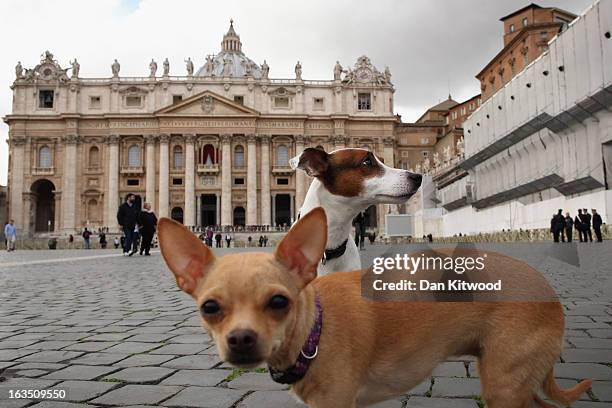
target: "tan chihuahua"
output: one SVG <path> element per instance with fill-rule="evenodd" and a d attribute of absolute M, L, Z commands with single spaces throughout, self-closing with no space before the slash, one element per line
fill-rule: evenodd
<path fill-rule="evenodd" d="M 238 367 L 251 368 L 267 362 L 273 378 L 278 382 L 292 384 L 292 391 L 309 406 L 315 408 L 348 408 L 363 407 L 402 395 L 428 377 L 436 366 L 451 356 L 470 354 L 478 357 L 483 397 L 489 408 L 528 408 L 536 401 L 541 407 L 555 407 L 540 399 L 536 393 L 541 390 L 552 400 L 565 406 L 578 399 L 592 384 L 587 379 L 568 390 L 561 390 L 555 382 L 553 368 L 561 353 L 565 319 L 559 302 L 418 302 L 370 301 L 361 296 L 361 271 L 337 273 L 315 279 L 317 267 L 325 249 L 327 232 L 325 212 L 318 207 L 302 217 L 280 243 L 274 253 L 240 253 L 217 258 L 194 234 L 178 223 L 166 218 L 160 219 L 158 232 L 161 251 L 180 288 L 196 300 L 204 326 L 211 333 L 222 359 Z M 530 267 L 506 257 L 491 255 L 488 260 L 506 271 L 505 279 L 513 279 L 512 270 Z"/>

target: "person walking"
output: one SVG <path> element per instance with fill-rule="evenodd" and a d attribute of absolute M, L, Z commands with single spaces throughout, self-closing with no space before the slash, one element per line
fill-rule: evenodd
<path fill-rule="evenodd" d="M 119 208 L 117 215 L 118 224 L 122 227 L 125 238 L 125 242 L 123 246 L 123 252 L 124 256 L 131 256 L 136 252 L 132 247 L 135 236 L 134 235 L 138 220 L 138 210 L 135 204 L 135 198 L 134 194 L 130 193 L 126 196 L 126 200 Z"/>
<path fill-rule="evenodd" d="M 213 231 L 211 227 L 208 227 L 206 234 L 206 239 L 207 247 L 208 245 L 211 249 L 213 246 Z"/>
<path fill-rule="evenodd" d="M 221 248 L 222 246 L 221 244 L 222 236 L 220 232 L 217 232 L 215 235 L 216 248 Z"/>
<path fill-rule="evenodd" d="M 151 243 L 156 230 L 157 218 L 154 212 L 152 211 L 150 203 L 143 203 L 143 211 L 140 212 L 139 221 L 138 223 L 140 227 L 141 238 L 140 255 L 150 256 Z"/>
<path fill-rule="evenodd" d="M 7 252 L 10 252 L 15 251 L 16 235 L 16 229 L 14 225 L 14 220 L 11 219 L 8 224 L 5 225 L 4 232 L 5 237 L 7 245 L 6 244 Z"/>
<path fill-rule="evenodd" d="M 572 242 L 573 234 L 573 228 L 574 222 L 569 212 L 566 212 L 565 221 L 565 234 L 567 238 L 567 242 Z"/>
<path fill-rule="evenodd" d="M 601 227 L 603 223 L 602 216 L 598 213 L 597 213 L 596 209 L 592 209 L 592 218 L 593 228 L 596 236 L 597 242 L 603 242 L 602 237 Z"/>
<path fill-rule="evenodd" d="M 226 242 L 227 244 L 227 248 L 230 248 L 230 246 L 232 239 L 231 235 L 228 232 L 225 237 Z"/>
<path fill-rule="evenodd" d="M 582 214 L 582 210 L 578 208 L 578 214 L 574 219 L 574 226 L 577 231 L 579 235 L 579 241 L 584 243 L 583 239 L 583 235 Z"/>
<path fill-rule="evenodd" d="M 582 214 L 583 218 L 582 218 L 584 233 L 584 242 L 591 242 L 594 240 L 592 239 L 591 224 L 592 216 L 588 212 L 586 208 L 584 208 L 582 212 Z"/>
<path fill-rule="evenodd" d="M 259 240 L 259 247 L 263 247 L 263 243 L 264 239 L 262 235 L 260 235 L 258 242 Z"/>
<path fill-rule="evenodd" d="M 85 228 L 82 234 L 82 237 L 84 241 L 84 249 L 89 249 L 91 248 L 90 243 L 91 232 L 86 228 Z"/>
<path fill-rule="evenodd" d="M 102 229 L 99 234 L 99 240 L 100 246 L 102 249 L 106 249 L 107 245 L 107 241 L 105 232 Z"/>
<path fill-rule="evenodd" d="M 264 235 L 264 239 L 263 244 L 264 242 L 264 247 L 267 247 L 268 239 L 267 235 Z"/>

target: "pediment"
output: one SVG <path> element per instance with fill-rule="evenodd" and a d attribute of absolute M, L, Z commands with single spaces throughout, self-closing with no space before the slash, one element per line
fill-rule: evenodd
<path fill-rule="evenodd" d="M 156 115 L 166 116 L 180 116 L 184 115 L 193 116 L 258 116 L 259 112 L 253 109 L 244 106 L 215 93 L 210 91 L 205 91 L 179 102 L 166 107 L 156 112 Z"/>

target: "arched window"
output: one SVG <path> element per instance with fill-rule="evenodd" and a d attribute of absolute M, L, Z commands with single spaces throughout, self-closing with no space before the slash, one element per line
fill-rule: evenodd
<path fill-rule="evenodd" d="M 245 165 L 244 151 L 244 147 L 240 145 L 239 145 L 235 147 L 234 152 L 234 167 L 239 168 L 244 167 Z"/>
<path fill-rule="evenodd" d="M 178 145 L 174 147 L 173 152 L 173 165 L 175 169 L 179 169 L 183 168 L 183 152 L 182 147 Z"/>
<path fill-rule="evenodd" d="M 215 150 L 214 146 L 210 144 L 207 144 L 200 148 L 199 157 L 199 164 L 203 164 L 208 166 L 212 165 L 216 163 L 215 156 Z"/>
<path fill-rule="evenodd" d="M 89 167 L 92 168 L 98 168 L 100 163 L 99 158 L 99 148 L 96 146 L 92 146 L 89 150 L 89 156 L 88 161 L 89 159 Z"/>
<path fill-rule="evenodd" d="M 140 147 L 136 145 L 133 145 L 129 147 L 128 152 L 128 166 L 131 167 L 137 167 L 141 166 L 141 151 Z"/>
<path fill-rule="evenodd" d="M 38 161 L 38 166 L 41 168 L 51 168 L 52 164 L 51 151 L 49 147 L 45 145 L 46 146 L 42 146 L 39 150 Z"/>
<path fill-rule="evenodd" d="M 277 147 L 276 154 L 276 165 L 279 166 L 288 166 L 289 164 L 289 155 L 288 148 L 284 145 L 280 145 Z"/>

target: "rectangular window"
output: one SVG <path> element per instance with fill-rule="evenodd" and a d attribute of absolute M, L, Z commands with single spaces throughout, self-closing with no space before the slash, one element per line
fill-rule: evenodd
<path fill-rule="evenodd" d="M 127 96 L 126 99 L 126 106 L 131 107 L 140 107 L 141 105 L 142 97 L 140 96 Z"/>
<path fill-rule="evenodd" d="M 515 27 L 514 24 L 511 24 L 509 28 L 509 33 L 513 33 L 515 31 Z"/>
<path fill-rule="evenodd" d="M 289 183 L 289 179 L 287 178 L 277 178 L 277 185 L 288 185 Z"/>
<path fill-rule="evenodd" d="M 127 179 L 127 185 L 130 186 L 138 186 L 139 184 L 139 179 Z"/>
<path fill-rule="evenodd" d="M 275 97 L 274 100 L 274 106 L 277 108 L 288 108 L 289 106 L 289 98 L 287 97 Z"/>
<path fill-rule="evenodd" d="M 369 93 L 359 93 L 358 96 L 358 110 L 371 110 L 371 94 Z"/>
<path fill-rule="evenodd" d="M 234 95 L 234 102 L 238 104 L 243 105 L 244 103 L 244 97 L 241 95 Z"/>
<path fill-rule="evenodd" d="M 181 95 L 173 95 L 173 104 L 175 104 L 181 102 L 183 100 L 183 96 Z"/>
<path fill-rule="evenodd" d="M 318 110 L 324 110 L 324 98 L 320 97 L 315 97 L 313 100 L 313 109 Z"/>
<path fill-rule="evenodd" d="M 48 109 L 53 108 L 54 104 L 54 91 L 52 90 L 40 90 L 39 93 L 39 108 L 43 108 Z"/>
<path fill-rule="evenodd" d="M 90 101 L 89 105 L 91 109 L 92 108 L 96 109 L 101 108 L 101 97 L 99 96 L 92 96 L 90 97 Z"/>
<path fill-rule="evenodd" d="M 175 186 L 179 186 L 183 185 L 183 179 L 181 178 L 173 178 L 172 180 L 172 184 Z"/>
<path fill-rule="evenodd" d="M 524 17 L 526 18 L 523 18 L 522 23 L 523 27 L 526 27 L 528 24 L 528 18 Z"/>
<path fill-rule="evenodd" d="M 245 182 L 244 178 L 235 178 L 234 180 L 234 184 L 237 185 L 244 185 Z"/>

